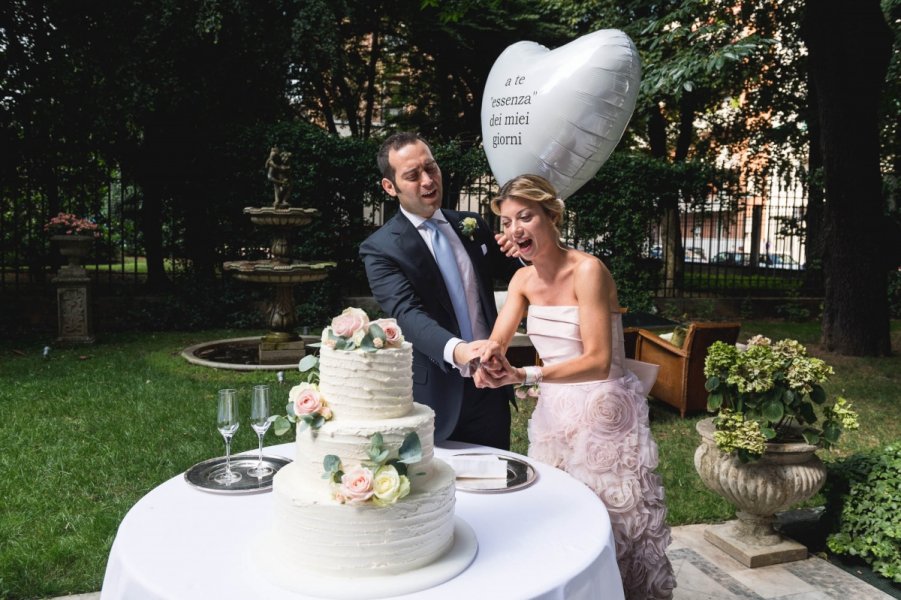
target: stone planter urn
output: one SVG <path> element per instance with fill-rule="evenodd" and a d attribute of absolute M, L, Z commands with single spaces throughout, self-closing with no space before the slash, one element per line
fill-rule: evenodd
<path fill-rule="evenodd" d="M 87 256 L 91 249 L 95 237 L 88 235 L 53 235 L 50 239 L 58 245 L 60 254 L 66 258 L 70 268 L 77 268 L 81 266 L 81 261 Z"/>
<path fill-rule="evenodd" d="M 90 235 L 53 235 L 50 239 L 58 245 L 60 253 L 66 258 L 67 264 L 60 267 L 56 277 L 52 280 L 57 289 L 58 333 L 57 342 L 65 344 L 88 344 L 94 342 L 91 292 L 90 287 L 91 280 L 81 263 L 91 250 L 95 238 Z"/>
<path fill-rule="evenodd" d="M 736 457 L 724 453 L 715 445 L 713 418 L 700 420 L 696 428 L 702 439 L 694 458 L 695 467 L 706 486 L 737 507 L 737 520 L 709 527 L 705 532 L 706 539 L 746 566 L 752 568 L 803 559 L 807 557 L 807 547 L 781 536 L 773 527 L 775 514 L 809 498 L 819 491 L 826 479 L 826 468 L 815 453 L 816 446 L 801 442 L 789 443 L 768 443 L 764 455 L 757 461 L 743 463 Z"/>

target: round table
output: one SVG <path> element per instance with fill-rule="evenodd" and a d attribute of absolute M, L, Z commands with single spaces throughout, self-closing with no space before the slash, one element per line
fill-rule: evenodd
<path fill-rule="evenodd" d="M 620 599 L 624 597 L 615 555 L 613 536 L 607 511 L 598 498 L 585 486 L 559 469 L 507 452 L 503 453 L 531 462 L 539 476 L 534 485 L 513 492 L 488 494 L 457 491 L 456 514 L 472 527 L 478 539 L 478 553 L 472 564 L 461 574 L 435 587 L 403 597 L 425 600 L 472 598 L 513 599 Z M 272 494 L 224 495 L 204 492 L 189 485 L 181 473 L 151 491 L 132 507 L 121 523 L 111 549 L 101 593 L 101 600 L 137 600 L 214 598 L 218 600 L 260 598 L 271 600 L 305 600 L 313 598 L 278 587 L 250 559 L 249 552 L 254 540 L 271 522 Z M 499 452 L 491 448 L 449 442 L 435 451 L 438 458 L 462 452 Z M 268 447 L 265 454 L 294 458 L 294 443 Z"/>

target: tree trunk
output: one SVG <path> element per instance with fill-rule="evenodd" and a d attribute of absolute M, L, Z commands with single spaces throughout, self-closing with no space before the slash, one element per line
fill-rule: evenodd
<path fill-rule="evenodd" d="M 681 228 L 678 209 L 677 194 L 668 194 L 658 199 L 662 217 L 661 224 L 661 233 L 663 252 L 663 278 L 665 291 L 673 291 L 674 295 L 681 295 L 682 280 L 682 271 L 677 266 L 680 261 L 679 257 L 683 251 L 681 237 Z M 648 136 L 650 144 L 651 155 L 663 161 L 668 160 L 666 129 L 666 118 L 657 102 L 651 105 L 648 121 Z"/>
<path fill-rule="evenodd" d="M 217 241 L 210 233 L 209 225 L 213 220 L 209 213 L 208 206 L 216 200 L 209 197 L 209 186 L 204 186 L 200 181 L 178 185 L 178 190 L 182 197 L 176 197 L 176 201 L 182 205 L 185 222 L 185 252 L 192 265 L 192 273 L 197 280 L 209 282 L 215 280 L 217 266 L 218 262 L 215 249 Z M 196 174 L 198 178 L 203 176 Z"/>
<path fill-rule="evenodd" d="M 335 135 L 339 134 L 338 133 L 330 100 L 324 81 L 320 72 L 316 70 L 313 74 L 314 83 L 316 87 L 320 102 L 320 106 L 329 132 Z"/>
<path fill-rule="evenodd" d="M 651 154 L 654 158 L 666 159 L 667 154 L 666 147 L 666 121 L 658 104 L 653 102 L 650 109 L 648 120 L 648 136 Z"/>
<path fill-rule="evenodd" d="M 823 161 L 816 89 L 808 68 L 808 100 L 807 121 L 809 134 L 808 151 L 807 205 L 805 213 L 805 253 L 806 263 L 802 288 L 805 295 L 818 296 L 822 294 L 824 285 L 823 274 L 823 236 L 822 232 L 824 204 L 823 177 Z"/>
<path fill-rule="evenodd" d="M 825 179 L 824 246 L 825 299 L 823 321 L 823 342 L 826 348 L 845 355 L 866 356 L 889 355 L 890 343 L 887 292 L 887 271 L 883 254 L 889 242 L 874 231 L 886 232 L 879 163 L 878 112 L 882 87 L 887 70 L 892 44 L 892 34 L 886 23 L 878 0 L 859 0 L 853 4 L 840 0 L 808 0 L 801 32 L 809 52 L 810 68 L 817 96 Z"/>
<path fill-rule="evenodd" d="M 141 230 L 143 237 L 147 268 L 146 288 L 151 291 L 159 291 L 167 289 L 170 283 L 165 271 L 162 244 L 162 207 L 161 188 L 153 180 L 152 176 L 143 181 L 138 181 L 139 186 L 143 193 L 141 208 Z"/>
<path fill-rule="evenodd" d="M 696 103 L 693 94 L 687 92 L 682 95 L 679 103 L 680 113 L 679 127 L 674 156 L 674 162 L 684 162 L 688 155 L 694 135 L 695 105 Z"/>
<path fill-rule="evenodd" d="M 367 139 L 370 137 L 375 101 L 375 83 L 378 72 L 378 64 L 381 48 L 378 28 L 379 24 L 378 14 L 376 14 L 372 36 L 372 43 L 370 56 L 367 68 L 367 81 L 365 97 L 365 112 L 363 126 L 363 138 Z"/>

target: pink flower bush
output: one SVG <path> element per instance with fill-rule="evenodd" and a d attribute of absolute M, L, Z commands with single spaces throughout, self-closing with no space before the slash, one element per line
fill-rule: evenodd
<path fill-rule="evenodd" d="M 44 226 L 44 230 L 49 233 L 57 235 L 90 235 L 96 238 L 100 236 L 99 226 L 89 219 L 78 217 L 75 214 L 59 212 L 58 215 L 50 219 Z"/>

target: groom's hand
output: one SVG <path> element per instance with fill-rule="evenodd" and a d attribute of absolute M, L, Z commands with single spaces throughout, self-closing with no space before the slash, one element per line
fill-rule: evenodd
<path fill-rule="evenodd" d="M 501 233 L 494 236 L 501 250 L 506 256 L 518 258 L 519 256 L 519 248 L 517 244 L 511 240 L 508 239 L 505 234 Z"/>

